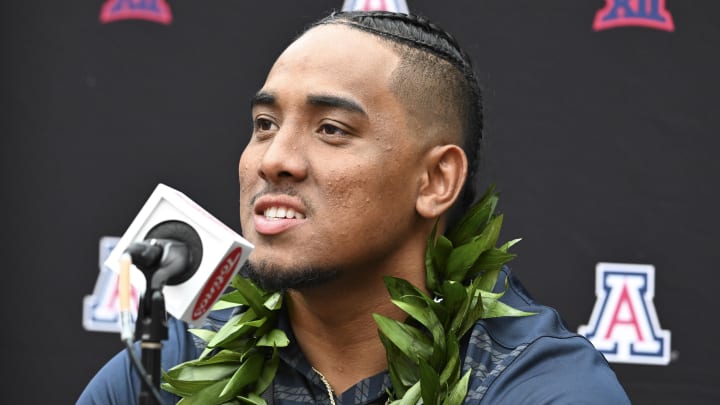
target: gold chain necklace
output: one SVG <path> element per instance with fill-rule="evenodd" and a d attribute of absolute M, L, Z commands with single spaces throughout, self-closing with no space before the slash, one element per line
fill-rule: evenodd
<path fill-rule="evenodd" d="M 334 393 L 329 383 L 323 374 L 313 367 L 312 366 L 312 370 L 319 376 L 326 388 L 330 401 L 331 405 L 336 405 L 334 398 Z"/>

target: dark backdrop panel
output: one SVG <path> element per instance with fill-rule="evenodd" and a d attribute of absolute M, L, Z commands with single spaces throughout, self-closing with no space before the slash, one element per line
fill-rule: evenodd
<path fill-rule="evenodd" d="M 612 365 L 635 403 L 718 403 L 718 332 L 712 288 L 720 279 L 716 271 L 719 256 L 714 231 L 719 224 L 718 159 L 720 124 L 715 111 L 719 84 L 720 4 L 712 0 L 666 1 L 676 25 L 675 33 L 635 27 L 592 32 L 594 13 L 605 5 L 604 0 L 494 0 L 445 2 L 409 0 L 410 9 L 427 15 L 452 31 L 472 54 L 485 89 L 487 120 L 486 164 L 478 182 L 497 185 L 502 193 L 500 208 L 507 216 L 503 239 L 522 237 L 513 267 L 537 299 L 558 308 L 573 330 L 588 321 L 594 302 L 594 266 L 600 261 L 654 264 L 656 268 L 656 306 L 662 328 L 671 330 L 674 361 L 668 366 Z M 3 403 L 72 403 L 92 375 L 121 346 L 118 335 L 83 331 L 80 319 L 82 297 L 92 291 L 98 271 L 97 245 L 101 235 L 121 235 L 158 181 L 178 188 L 233 228 L 238 229 L 236 163 L 250 130 L 248 99 L 260 86 L 275 57 L 303 26 L 343 1 L 169 1 L 175 20 L 169 27 L 143 21 L 97 22 L 101 1 L 87 2 L 5 2 L 0 7 L 2 43 L 2 182 L 4 290 L 2 297 L 5 332 L 1 336 L 11 370 Z"/>

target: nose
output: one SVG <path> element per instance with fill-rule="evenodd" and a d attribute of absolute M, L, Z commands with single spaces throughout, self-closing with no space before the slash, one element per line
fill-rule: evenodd
<path fill-rule="evenodd" d="M 259 171 L 260 177 L 270 182 L 275 183 L 283 181 L 300 181 L 306 177 L 308 164 L 305 157 L 302 139 L 298 131 L 295 131 L 291 128 L 286 127 L 279 130 L 272 139 L 267 142 L 260 164 Z"/>

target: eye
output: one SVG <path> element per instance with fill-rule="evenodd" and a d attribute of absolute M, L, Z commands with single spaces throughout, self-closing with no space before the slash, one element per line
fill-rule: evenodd
<path fill-rule="evenodd" d="M 261 117 L 259 117 L 254 120 L 253 125 L 253 131 L 257 133 L 260 132 L 266 132 L 271 131 L 277 129 L 277 125 L 269 119 Z"/>
<path fill-rule="evenodd" d="M 330 124 L 324 124 L 320 126 L 319 130 L 323 135 L 338 136 L 345 136 L 349 135 L 349 133 L 342 129 L 334 125 Z"/>

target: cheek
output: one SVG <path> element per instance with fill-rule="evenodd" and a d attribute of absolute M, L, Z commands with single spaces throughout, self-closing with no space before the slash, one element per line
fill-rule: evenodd
<path fill-rule="evenodd" d="M 255 168 L 257 163 L 253 157 L 253 156 L 257 156 L 257 153 L 253 153 L 250 146 L 247 146 L 241 155 L 239 160 L 238 167 L 238 172 L 241 188 L 247 184 L 251 181 L 253 177 L 252 175 L 256 172 Z"/>
<path fill-rule="evenodd" d="M 238 171 L 240 195 L 240 203 L 241 215 L 243 210 L 248 203 L 248 199 L 251 198 L 251 188 L 253 181 L 253 173 L 255 173 L 253 162 L 250 158 L 251 154 L 249 153 L 243 152 L 238 163 Z"/>
<path fill-rule="evenodd" d="M 355 217 L 370 216 L 378 217 L 386 214 L 395 215 L 415 208 L 412 199 L 412 186 L 407 168 L 402 167 L 395 159 L 377 159 L 383 163 L 369 166 L 361 163 L 345 166 L 340 170 L 328 171 L 329 175 L 324 183 L 322 198 L 331 209 L 337 210 L 338 214 L 346 217 L 342 221 L 351 220 Z"/>
<path fill-rule="evenodd" d="M 329 208 L 341 210 L 355 209 L 359 209 L 366 205 L 365 200 L 369 198 L 371 192 L 369 189 L 370 179 L 364 175 L 358 175 L 358 173 L 364 173 L 364 168 L 359 164 L 338 170 L 331 170 L 324 186 L 322 199 L 326 202 Z"/>
<path fill-rule="evenodd" d="M 249 148 L 245 147 L 247 148 L 241 153 L 238 165 L 239 174 L 242 179 L 243 172 L 247 172 L 248 166 L 248 156 L 247 149 Z"/>

